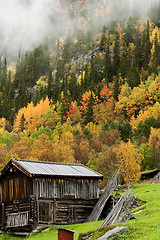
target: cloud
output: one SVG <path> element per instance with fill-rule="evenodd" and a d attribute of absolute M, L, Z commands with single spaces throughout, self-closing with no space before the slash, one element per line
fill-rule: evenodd
<path fill-rule="evenodd" d="M 95 28 L 102 28 L 104 24 L 108 21 L 118 17 L 126 17 L 134 11 L 146 13 L 148 8 L 154 0 L 92 0 L 86 0 L 84 4 L 79 5 L 75 0 L 72 6 L 67 3 L 70 3 L 66 1 L 65 6 L 63 5 L 65 1 L 59 0 L 0 0 L 0 37 L 1 41 L 0 48 L 7 50 L 8 54 L 17 53 L 20 49 L 25 50 L 32 47 L 36 46 L 46 40 L 50 36 L 57 38 L 66 33 L 73 34 L 74 30 L 78 30 L 84 24 L 86 19 L 90 21 L 90 25 Z M 102 12 L 98 15 L 98 11 Z"/>

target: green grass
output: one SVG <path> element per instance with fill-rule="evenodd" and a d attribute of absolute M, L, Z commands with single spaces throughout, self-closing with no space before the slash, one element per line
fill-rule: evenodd
<path fill-rule="evenodd" d="M 132 239 L 137 240 L 135 239 L 144 240 L 159 240 L 160 238 L 160 183 L 155 184 L 137 185 L 136 185 L 133 190 L 134 194 L 137 195 L 137 198 L 147 203 L 135 209 L 133 212 L 138 212 L 136 211 L 143 210 L 137 214 L 133 215 L 138 219 L 136 220 L 131 220 L 124 224 L 128 226 L 130 230 L 125 233 L 119 237 L 116 238 L 116 240 L 125 239 Z"/>
<path fill-rule="evenodd" d="M 137 185 L 133 187 L 133 191 L 139 200 L 146 202 L 141 206 L 133 210 L 134 213 L 141 210 L 142 211 L 134 215 L 138 220 L 131 220 L 126 223 L 119 225 L 126 225 L 129 227 L 129 231 L 118 237 L 114 240 L 126 239 L 135 240 L 137 239 L 142 240 L 160 240 L 160 183 L 156 183 L 158 184 L 153 184 Z M 0 240 L 39 240 L 58 240 L 57 233 L 57 228 L 61 227 L 62 228 L 66 228 L 76 232 L 74 236 L 74 240 L 77 240 L 80 233 L 85 233 L 93 231 L 94 233 L 90 240 L 95 240 L 99 237 L 104 234 L 107 229 L 100 229 L 100 224 L 101 226 L 102 220 L 97 222 L 87 223 L 71 225 L 63 226 L 50 226 L 50 230 L 35 234 L 29 237 L 14 237 L 8 234 L 0 235 Z"/>
<path fill-rule="evenodd" d="M 0 240 L 36 240 L 57 240 L 58 238 L 58 232 L 57 228 L 65 228 L 71 230 L 75 232 L 74 236 L 74 240 L 77 240 L 78 238 L 79 233 L 85 233 L 91 231 L 93 231 L 99 228 L 102 222 L 103 221 L 97 221 L 99 222 L 95 222 L 79 224 L 59 226 L 49 226 L 50 230 L 46 231 L 42 231 L 41 233 L 32 234 L 34 235 L 27 237 L 16 237 L 11 234 L 6 234 L 0 235 Z"/>

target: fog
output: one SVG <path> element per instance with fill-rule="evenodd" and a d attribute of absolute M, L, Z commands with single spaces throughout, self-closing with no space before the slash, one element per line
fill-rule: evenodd
<path fill-rule="evenodd" d="M 10 54 L 16 53 L 20 50 L 24 50 L 37 46 L 45 41 L 49 38 L 58 38 L 67 33 L 71 35 L 77 30 L 88 26 L 92 26 L 94 31 L 95 28 L 102 28 L 104 24 L 106 25 L 108 21 L 116 20 L 121 18 L 125 18 L 132 14 L 143 15 L 147 15 L 148 9 L 156 0 L 88 0 L 84 3 L 79 5 L 76 0 L 71 2 L 75 2 L 72 6 L 68 4 L 72 1 L 53 0 L 0 0 L 0 49 Z M 63 6 L 65 1 L 65 7 Z"/>

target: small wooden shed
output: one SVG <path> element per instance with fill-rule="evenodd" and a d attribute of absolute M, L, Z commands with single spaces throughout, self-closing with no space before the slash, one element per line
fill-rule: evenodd
<path fill-rule="evenodd" d="M 76 232 L 71 231 L 71 230 L 59 228 L 58 231 L 58 240 L 73 240 L 74 238 L 74 233 Z"/>
<path fill-rule="evenodd" d="M 103 176 L 85 166 L 78 164 L 68 164 L 48 162 L 12 159 L 9 162 L 1 172 L 0 181 L 0 222 L 1 228 L 8 228 L 28 226 L 33 226 L 40 223 L 47 224 L 67 224 L 84 222 L 91 212 L 96 203 L 99 198 L 99 180 L 103 178 Z"/>

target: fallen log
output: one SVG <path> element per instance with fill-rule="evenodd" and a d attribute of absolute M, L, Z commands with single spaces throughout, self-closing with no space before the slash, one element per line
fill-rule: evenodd
<path fill-rule="evenodd" d="M 117 227 L 109 231 L 101 237 L 96 240 L 108 240 L 112 238 L 116 238 L 114 237 L 118 236 L 122 234 L 129 229 L 127 226 L 123 226 L 121 227 Z"/>
<path fill-rule="evenodd" d="M 116 204 L 112 209 L 105 219 L 101 225 L 102 226 L 108 225 L 112 225 L 117 223 L 124 222 L 128 221 L 131 217 L 133 217 L 130 213 L 129 215 L 129 210 L 130 210 L 134 202 L 136 197 L 133 194 L 130 189 L 125 192 Z"/>
<path fill-rule="evenodd" d="M 117 186 L 117 181 L 119 173 L 119 169 L 117 172 L 107 184 L 102 195 L 101 196 L 98 201 L 91 213 L 87 219 L 86 222 L 98 221 L 99 218 L 103 210 L 106 203 L 110 196 L 113 192 Z"/>

